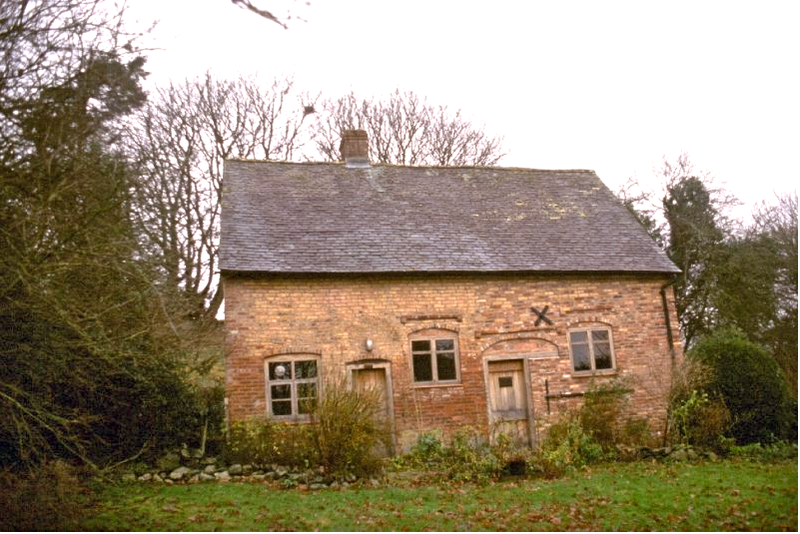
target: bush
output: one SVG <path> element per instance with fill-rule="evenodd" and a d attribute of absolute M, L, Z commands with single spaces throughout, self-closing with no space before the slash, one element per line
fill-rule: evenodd
<path fill-rule="evenodd" d="M 79 530 L 83 508 L 79 498 L 82 489 L 75 471 L 72 467 L 60 460 L 41 464 L 34 471 L 21 473 L 8 470 L 0 470 L 0 531 L 64 531 Z"/>
<path fill-rule="evenodd" d="M 669 413 L 672 438 L 680 443 L 716 449 L 721 453 L 725 442 L 724 438 L 730 426 L 730 413 L 724 403 L 719 399 L 710 399 L 707 393 L 694 390 L 684 400 L 676 400 Z"/>
<path fill-rule="evenodd" d="M 390 449 L 388 430 L 378 417 L 379 404 L 375 393 L 350 391 L 342 382 L 325 386 L 323 394 L 314 408 L 309 423 L 279 423 L 263 417 L 232 423 L 225 455 L 227 461 L 241 463 L 274 464 L 298 468 L 323 467 L 329 475 L 342 476 L 351 473 L 360 476 L 368 476 L 378 473 L 382 468 L 381 454 Z"/>
<path fill-rule="evenodd" d="M 577 414 L 569 414 L 550 427 L 537 454 L 529 459 L 529 471 L 538 473 L 548 478 L 560 476 L 569 469 L 581 468 L 604 459 L 606 456 L 601 445 L 585 430 L 581 423 L 581 417 Z"/>
<path fill-rule="evenodd" d="M 426 470 L 435 478 L 442 478 L 449 481 L 484 483 L 498 479 L 505 472 L 508 462 L 518 458 L 509 440 L 500 435 L 497 445 L 488 445 L 479 429 L 471 427 L 463 427 L 454 433 L 449 445 L 443 445 L 439 431 L 426 432 L 419 435 L 416 443 L 408 454 L 395 460 L 395 467 L 402 468 L 407 467 Z"/>
<path fill-rule="evenodd" d="M 590 436 L 594 442 L 601 447 L 606 457 L 612 457 L 622 451 L 630 456 L 635 448 L 642 446 L 651 446 L 655 438 L 646 419 L 628 417 L 624 415 L 629 400 L 628 395 L 632 390 L 625 380 L 616 380 L 611 382 L 592 383 L 586 391 L 583 404 L 576 414 L 567 417 L 576 417 L 583 432 Z"/>
<path fill-rule="evenodd" d="M 584 402 L 578 413 L 578 419 L 583 430 L 592 437 L 594 441 L 602 447 L 604 452 L 608 454 L 613 453 L 619 445 L 637 446 L 648 445 L 652 442 L 652 436 L 646 420 L 627 417 L 623 416 L 631 389 L 623 380 L 590 385 L 584 396 Z"/>
<path fill-rule="evenodd" d="M 468 482 L 485 483 L 498 478 L 503 474 L 504 465 L 499 456 L 497 448 L 487 444 L 478 430 L 471 427 L 464 427 L 454 433 L 451 447 L 445 451 L 447 477 L 451 480 L 461 482 Z"/>
<path fill-rule="evenodd" d="M 584 396 L 584 402 L 579 412 L 578 418 L 581 428 L 606 450 L 612 449 L 617 442 L 621 427 L 620 421 L 623 401 L 628 390 L 620 384 L 611 382 L 600 385 L 591 384 Z"/>
<path fill-rule="evenodd" d="M 438 465 L 442 460 L 445 454 L 445 449 L 440 438 L 440 432 L 424 432 L 418 436 L 416 444 L 412 448 L 406 459 L 417 467 Z"/>
<path fill-rule="evenodd" d="M 797 405 L 790 395 L 787 382 L 777 363 L 765 349 L 749 341 L 738 330 L 720 330 L 702 341 L 689 353 L 688 357 L 710 368 L 710 376 L 704 389 L 712 399 L 716 397 L 724 402 L 730 412 L 731 420 L 730 432 L 739 444 L 773 441 L 777 439 L 797 439 Z"/>
<path fill-rule="evenodd" d="M 241 422 L 231 423 L 229 438 L 224 454 L 226 463 L 252 463 L 264 465 L 275 464 L 291 467 L 307 467 L 317 464 L 319 456 L 314 446 L 311 426 L 301 424 L 277 423 L 265 417 L 260 417 Z"/>
<path fill-rule="evenodd" d="M 381 404 L 376 391 L 355 391 L 350 389 L 342 382 L 327 384 L 312 414 L 312 434 L 319 462 L 329 473 L 340 475 L 351 473 L 361 476 L 368 476 L 379 472 L 382 468 L 381 456 L 391 450 L 387 422 L 381 419 Z"/>

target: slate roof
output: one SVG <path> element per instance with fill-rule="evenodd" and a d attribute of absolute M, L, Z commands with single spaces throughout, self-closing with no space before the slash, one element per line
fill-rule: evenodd
<path fill-rule="evenodd" d="M 377 165 L 367 168 L 349 168 L 341 163 L 293 163 L 232 160 L 225 162 L 222 203 L 221 264 L 222 271 L 291 273 L 488 272 L 517 271 L 560 272 L 679 272 L 676 268 L 592 170 L 542 170 L 490 167 L 416 167 Z"/>

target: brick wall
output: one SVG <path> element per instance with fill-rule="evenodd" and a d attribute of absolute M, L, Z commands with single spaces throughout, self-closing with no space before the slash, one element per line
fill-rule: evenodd
<path fill-rule="evenodd" d="M 532 409 L 538 431 L 581 400 L 581 395 L 592 381 L 625 380 L 631 387 L 629 415 L 648 418 L 654 432 L 663 428 L 671 362 L 660 290 L 667 278 L 648 275 L 488 275 L 295 277 L 291 278 L 226 276 L 226 384 L 231 420 L 267 413 L 264 359 L 279 354 L 309 353 L 318 355 L 322 374 L 343 376 L 348 364 L 369 358 L 390 360 L 396 435 L 401 448 L 413 443 L 419 432 L 438 428 L 448 432 L 467 424 L 487 425 L 488 418 L 484 358 L 518 355 L 529 360 Z M 414 386 L 412 378 L 409 336 L 432 328 L 456 333 L 460 351 L 460 383 L 441 386 Z M 573 373 L 567 331 L 586 326 L 607 326 L 611 328 L 616 366 L 614 372 L 581 377 Z M 674 340 L 679 340 L 672 291 L 667 290 Z M 547 305 L 551 325 L 538 320 L 531 307 L 541 310 Z M 367 338 L 374 340 L 374 349 L 369 353 L 363 344 Z M 683 352 L 676 346 L 677 359 Z"/>

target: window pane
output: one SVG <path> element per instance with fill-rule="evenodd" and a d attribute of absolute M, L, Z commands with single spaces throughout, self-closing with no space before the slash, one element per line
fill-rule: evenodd
<path fill-rule="evenodd" d="M 269 365 L 269 380 L 287 380 L 292 378 L 292 370 L 291 362 L 270 362 Z"/>
<path fill-rule="evenodd" d="M 584 371 L 591 370 L 589 350 L 588 345 L 580 344 L 572 345 L 573 362 L 575 371 Z"/>
<path fill-rule="evenodd" d="M 304 399 L 298 399 L 298 414 L 307 414 L 312 413 L 316 405 L 316 398 L 308 398 Z"/>
<path fill-rule="evenodd" d="M 431 361 L 431 358 L 430 354 L 413 354 L 413 362 L 414 382 L 429 382 L 433 380 Z"/>
<path fill-rule="evenodd" d="M 288 384 L 281 384 L 279 385 L 271 385 L 271 399 L 291 399 L 291 386 Z"/>
<path fill-rule="evenodd" d="M 317 362 L 313 360 L 308 361 L 299 361 L 295 362 L 295 374 L 296 378 L 300 379 L 307 378 L 315 378 L 317 375 Z"/>
<path fill-rule="evenodd" d="M 429 340 L 413 340 L 412 343 L 412 351 L 416 352 L 419 351 L 430 351 L 431 347 Z"/>
<path fill-rule="evenodd" d="M 276 416 L 291 415 L 292 413 L 291 401 L 272 401 L 272 413 Z"/>
<path fill-rule="evenodd" d="M 593 331 L 592 332 L 592 340 L 595 341 L 608 341 L 609 337 L 608 336 L 608 331 L 606 330 L 595 330 Z"/>
<path fill-rule="evenodd" d="M 570 343 L 588 343 L 588 337 L 586 331 L 579 331 L 577 332 L 570 332 Z"/>
<path fill-rule="evenodd" d="M 297 383 L 297 390 L 298 398 L 307 398 L 316 397 L 316 383 Z"/>
<path fill-rule="evenodd" d="M 595 369 L 612 369 L 612 362 L 610 344 L 607 342 L 596 342 L 593 346 L 594 350 L 595 364 Z"/>
<path fill-rule="evenodd" d="M 437 368 L 438 380 L 456 380 L 457 376 L 456 370 L 455 355 L 454 353 L 437 353 Z"/>
<path fill-rule="evenodd" d="M 454 339 L 442 339 L 435 341 L 436 351 L 454 351 Z"/>

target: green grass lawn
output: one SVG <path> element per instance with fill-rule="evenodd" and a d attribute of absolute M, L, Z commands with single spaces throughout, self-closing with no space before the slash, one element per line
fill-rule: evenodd
<path fill-rule="evenodd" d="M 575 473 L 559 480 L 526 479 L 505 481 L 486 486 L 464 485 L 405 485 L 320 491 L 284 490 L 258 483 L 218 483 L 168 486 L 137 483 L 108 485 L 96 490 L 83 527 L 90 530 L 247 531 L 425 531 L 651 530 L 666 531 L 798 531 L 797 459 L 767 464 L 747 461 L 730 461 L 672 465 L 652 463 L 610 464 Z"/>

